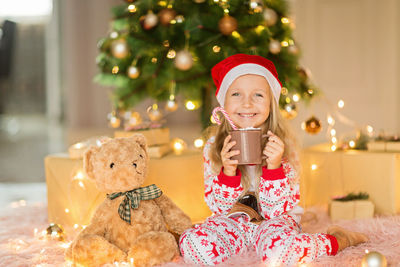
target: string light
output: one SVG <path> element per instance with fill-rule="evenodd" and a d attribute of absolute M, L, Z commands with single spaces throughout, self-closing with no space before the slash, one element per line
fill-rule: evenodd
<path fill-rule="evenodd" d="M 286 17 L 282 17 L 281 20 L 281 21 L 283 24 L 287 24 L 290 23 L 290 19 Z"/>
<path fill-rule="evenodd" d="M 212 49 L 214 53 L 219 53 L 221 49 L 221 47 L 217 45 L 214 45 Z"/>
<path fill-rule="evenodd" d="M 343 108 L 344 106 L 344 101 L 343 100 L 339 100 L 338 102 L 338 106 L 339 108 Z"/>
<path fill-rule="evenodd" d="M 119 67 L 118 66 L 114 66 L 112 69 L 112 74 L 117 74 L 119 71 Z"/>
<path fill-rule="evenodd" d="M 349 146 L 352 148 L 356 147 L 355 146 L 355 142 L 356 141 L 353 140 L 349 141 Z"/>
<path fill-rule="evenodd" d="M 128 7 L 128 11 L 131 13 L 133 13 L 137 11 L 136 6 L 134 4 L 130 4 Z"/>
<path fill-rule="evenodd" d="M 196 148 L 200 148 L 204 146 L 204 140 L 200 138 L 199 138 L 194 141 L 194 145 Z"/>
<path fill-rule="evenodd" d="M 294 94 L 292 98 L 294 102 L 298 102 L 300 99 L 300 98 L 299 94 Z"/>
<path fill-rule="evenodd" d="M 311 170 L 316 170 L 318 168 L 317 164 L 312 164 L 311 166 Z"/>
<path fill-rule="evenodd" d="M 168 58 L 172 59 L 176 57 L 176 51 L 172 49 L 170 49 L 167 54 L 167 58 Z"/>
<path fill-rule="evenodd" d="M 327 120 L 328 124 L 333 126 L 335 123 L 335 121 L 332 116 L 328 115 Z"/>
<path fill-rule="evenodd" d="M 337 148 L 336 145 L 332 145 L 331 147 L 331 151 L 336 151 Z"/>
<path fill-rule="evenodd" d="M 332 135 L 330 136 L 335 136 L 336 134 L 336 130 L 335 129 L 331 129 L 330 134 Z"/>
<path fill-rule="evenodd" d="M 282 47 L 288 47 L 289 45 L 288 41 L 282 41 L 281 44 Z"/>
<path fill-rule="evenodd" d="M 195 104 L 191 101 L 187 101 L 185 105 L 185 107 L 189 110 L 195 110 L 196 108 Z"/>

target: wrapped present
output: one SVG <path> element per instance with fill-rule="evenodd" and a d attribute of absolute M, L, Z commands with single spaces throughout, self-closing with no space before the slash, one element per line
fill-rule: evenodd
<path fill-rule="evenodd" d="M 367 145 L 369 151 L 373 151 L 392 152 L 400 152 L 400 142 L 398 141 L 375 141 L 373 142 L 369 142 Z"/>
<path fill-rule="evenodd" d="M 128 137 L 138 133 L 142 134 L 146 137 L 148 147 L 159 145 L 166 144 L 170 142 L 170 132 L 169 128 L 155 128 L 151 129 L 147 129 L 130 131 L 117 131 L 114 133 L 114 137 Z"/>
<path fill-rule="evenodd" d="M 72 145 L 68 148 L 68 151 L 70 158 L 77 159 L 82 158 L 86 150 L 91 146 L 102 146 L 100 145 L 109 139 L 110 139 L 110 137 L 104 136 L 101 136 L 97 137 L 92 137 L 80 142 L 76 143 Z"/>
<path fill-rule="evenodd" d="M 83 164 L 82 159 L 74 159 L 69 157 L 68 154 L 56 154 L 45 157 L 45 168 L 47 188 L 48 210 L 48 216 L 49 222 L 56 223 L 64 226 L 83 225 L 87 225 L 93 213 L 97 207 L 103 200 L 105 195 L 99 192 L 94 184 L 83 172 Z M 160 159 L 152 158 L 149 162 L 149 171 L 145 186 L 151 184 L 156 184 L 185 212 L 190 216 L 193 222 L 203 220 L 211 214 L 204 200 L 203 164 L 202 155 L 199 151 L 191 151 L 187 150 L 179 156 L 171 153 Z"/>
<path fill-rule="evenodd" d="M 358 200 L 344 201 L 332 200 L 330 204 L 329 211 L 330 216 L 332 220 L 349 219 L 347 220 L 353 219 L 357 219 L 372 218 L 374 214 L 374 205 L 371 201 L 367 200 Z"/>

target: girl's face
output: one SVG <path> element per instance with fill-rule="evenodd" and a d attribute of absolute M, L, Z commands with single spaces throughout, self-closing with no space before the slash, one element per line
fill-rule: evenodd
<path fill-rule="evenodd" d="M 258 128 L 266 121 L 269 115 L 270 111 L 271 92 L 269 84 L 265 78 L 261 76 L 252 74 L 249 74 L 238 77 L 230 86 L 226 94 L 224 108 L 237 127 L 242 128 L 253 127 Z"/>

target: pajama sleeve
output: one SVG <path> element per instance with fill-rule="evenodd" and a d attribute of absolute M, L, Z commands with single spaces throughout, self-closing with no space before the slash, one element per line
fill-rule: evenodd
<path fill-rule="evenodd" d="M 287 160 L 283 159 L 281 168 L 269 170 L 265 167 L 263 167 L 261 180 L 260 178 L 259 193 L 260 205 L 263 217 L 267 219 L 277 217 L 293 209 L 299 202 L 300 196 L 299 189 L 299 185 L 297 181 L 297 173 Z"/>
<path fill-rule="evenodd" d="M 228 213 L 243 191 L 243 188 L 241 184 L 241 174 L 238 169 L 235 176 L 228 176 L 223 173 L 223 169 L 220 170 L 219 174 L 215 174 L 212 169 L 211 162 L 209 155 L 210 150 L 211 146 L 214 141 L 214 136 L 207 141 L 203 152 L 204 168 L 205 190 L 205 200 L 207 204 L 211 211 L 215 214 L 226 214 Z"/>

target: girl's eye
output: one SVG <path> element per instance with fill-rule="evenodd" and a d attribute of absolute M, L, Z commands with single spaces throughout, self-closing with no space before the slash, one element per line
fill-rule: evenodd
<path fill-rule="evenodd" d="M 258 97 L 263 97 L 263 95 L 258 93 L 255 95 Z"/>
<path fill-rule="evenodd" d="M 110 166 L 111 170 L 115 164 L 113 163 L 111 163 Z"/>
<path fill-rule="evenodd" d="M 239 93 L 233 93 L 232 96 L 239 96 Z"/>

